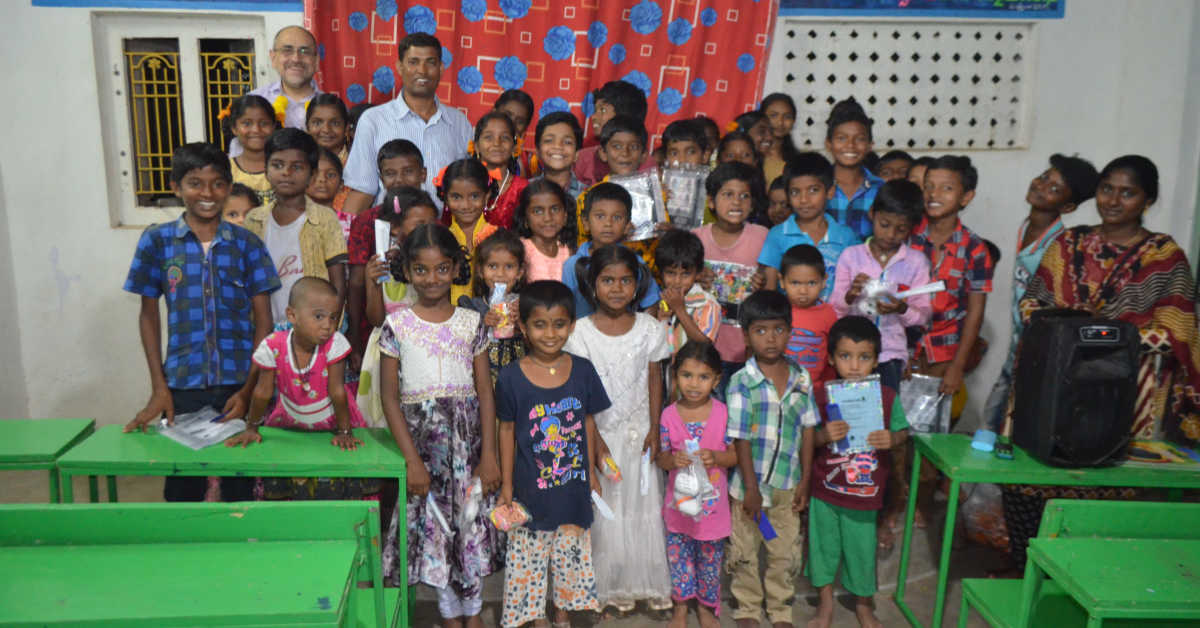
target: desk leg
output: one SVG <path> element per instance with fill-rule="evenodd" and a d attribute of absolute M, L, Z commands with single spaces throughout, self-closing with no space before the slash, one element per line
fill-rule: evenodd
<path fill-rule="evenodd" d="M 948 578 L 948 571 L 958 504 L 959 482 L 952 477 L 949 489 L 949 497 L 938 572 L 938 583 L 934 613 L 931 626 L 937 628 L 941 626 L 943 616 Z"/>
<path fill-rule="evenodd" d="M 107 487 L 109 502 L 116 503 L 118 499 L 116 476 L 111 476 L 107 476 Z"/>
<path fill-rule="evenodd" d="M 61 500 L 59 482 L 60 479 L 58 469 L 52 467 L 49 471 L 49 503 L 60 503 Z"/>
<path fill-rule="evenodd" d="M 957 624 L 958 628 L 968 628 L 969 605 L 967 596 L 963 593 L 961 602 L 960 613 Z"/>
<path fill-rule="evenodd" d="M 905 518 L 905 524 L 902 539 L 900 560 L 898 569 L 897 584 L 895 595 L 895 603 L 911 626 L 918 628 L 922 626 L 904 600 L 911 548 L 914 519 L 918 493 L 921 462 L 921 455 L 918 449 L 913 447 L 914 455 L 912 466 L 911 480 Z"/>
<path fill-rule="evenodd" d="M 397 528 L 397 549 L 399 584 L 398 599 L 392 620 L 392 628 L 406 627 L 411 624 L 410 609 L 410 598 L 411 592 L 408 581 L 407 572 L 407 519 L 406 515 L 407 505 L 406 475 L 399 478 L 396 508 L 398 524 Z"/>
<path fill-rule="evenodd" d="M 1040 597 L 1040 591 L 1045 575 L 1032 559 L 1027 558 L 1025 572 L 1022 585 L 1021 608 L 1018 617 L 1017 627 L 1025 628 L 1032 627 L 1035 607 Z"/>
<path fill-rule="evenodd" d="M 62 503 L 73 503 L 73 488 L 72 475 L 59 469 L 61 491 L 62 499 Z"/>
<path fill-rule="evenodd" d="M 98 476 L 92 475 L 88 476 L 89 488 L 90 503 L 98 503 L 100 500 L 99 493 Z"/>
<path fill-rule="evenodd" d="M 1096 617 L 1092 615 L 1089 615 L 1087 624 L 1087 628 L 1101 628 L 1102 624 L 1102 618 Z"/>

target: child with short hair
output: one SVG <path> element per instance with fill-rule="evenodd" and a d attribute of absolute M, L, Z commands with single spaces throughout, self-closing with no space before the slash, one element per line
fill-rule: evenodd
<path fill-rule="evenodd" d="M 706 157 L 709 151 L 708 140 L 701 125 L 692 119 L 682 119 L 671 122 L 664 130 L 660 139 L 665 152 L 665 163 L 668 167 L 680 165 L 687 165 L 698 166 L 707 164 Z"/>
<path fill-rule="evenodd" d="M 614 183 L 605 182 L 592 187 L 585 196 L 580 216 L 584 226 L 583 234 L 588 238 L 563 265 L 562 280 L 576 296 L 576 315 L 581 318 L 592 313 L 594 309 L 584 296 L 576 271 L 578 261 L 589 256 L 594 248 L 612 244 L 620 246 L 631 228 L 632 197 L 627 190 Z M 658 306 L 660 299 L 660 290 L 643 261 L 638 268 L 638 280 L 645 276 L 648 288 L 637 303 L 639 311 Z"/>
<path fill-rule="evenodd" d="M 343 232 L 343 236 L 348 238 L 350 229 L 354 216 L 340 211 L 346 195 L 342 180 L 342 163 L 333 152 L 321 146 L 319 150 L 318 165 L 306 191 L 308 198 L 319 204 L 333 209 L 337 215 L 339 224 Z"/>
<path fill-rule="evenodd" d="M 715 348 L 708 342 L 688 342 L 676 352 L 671 373 L 680 398 L 664 410 L 660 427 L 661 451 L 655 460 L 661 469 L 669 472 L 666 495 L 662 509 L 666 529 L 674 611 L 669 627 L 680 628 L 686 626 L 689 599 L 696 599 L 698 619 L 704 628 L 714 628 L 719 625 L 721 568 L 723 563 L 725 542 L 731 531 L 730 512 L 727 489 L 727 469 L 737 464 L 737 456 L 726 434 L 728 416 L 725 405 L 711 397 L 721 378 L 721 359 Z M 692 464 L 692 454 L 700 458 L 706 471 L 705 475 L 715 491 L 715 497 L 701 501 L 696 497 L 691 498 L 693 513 L 686 512 L 689 495 L 680 495 L 675 489 L 679 472 Z"/>
<path fill-rule="evenodd" d="M 923 156 L 914 160 L 907 171 L 906 179 L 924 189 L 924 178 L 929 166 L 934 163 L 935 158 L 930 156 Z"/>
<path fill-rule="evenodd" d="M 272 187 L 267 178 L 266 157 L 264 150 L 267 139 L 275 131 L 280 128 L 281 124 L 272 105 L 263 97 L 253 94 L 246 94 L 230 102 L 227 115 L 222 121 L 228 135 L 232 135 L 238 142 L 242 150 L 237 156 L 229 158 L 233 178 L 233 182 L 246 185 L 258 193 L 262 202 L 273 201 Z"/>
<path fill-rule="evenodd" d="M 913 157 L 907 152 L 900 150 L 891 150 L 883 155 L 879 160 L 875 172 L 878 176 L 886 182 L 898 179 L 907 180 L 908 173 L 914 162 Z"/>
<path fill-rule="evenodd" d="M 502 483 L 499 504 L 520 503 L 530 514 L 530 521 L 509 531 L 501 626 L 512 628 L 545 617 L 546 570 L 553 572 L 554 626 L 569 626 L 568 611 L 599 609 L 593 563 L 591 531 L 593 515 L 590 491 L 603 491 L 595 471 L 598 459 L 594 416 L 613 406 L 595 367 L 590 360 L 562 350 L 575 326 L 574 295 L 558 281 L 531 281 L 521 295 L 518 320 L 523 335 L 530 340 L 530 353 L 502 369 L 496 385 Z"/>
<path fill-rule="evenodd" d="M 347 256 L 346 242 L 336 212 L 307 198 L 306 192 L 319 160 L 319 147 L 311 136 L 299 129 L 283 128 L 268 137 L 265 147 L 267 177 L 274 193 L 274 200 L 252 210 L 246 217 L 245 227 L 264 240 L 283 286 L 271 298 L 273 319 L 278 329 L 288 329 L 287 303 L 292 285 L 302 276 L 315 277 L 329 280 L 339 295 L 335 317 L 340 319 L 346 293 L 346 275 L 343 267 Z"/>
<path fill-rule="evenodd" d="M 801 459 L 804 428 L 815 426 L 818 420 L 811 395 L 812 387 L 807 371 L 791 362 L 784 353 L 791 326 L 791 308 L 785 296 L 773 290 L 759 290 L 748 297 L 740 309 L 740 322 L 751 357 L 743 368 L 734 374 L 727 390 L 728 423 L 727 437 L 733 439 L 738 464 L 729 485 L 733 518 L 729 560 L 732 575 L 731 591 L 737 605 L 733 615 L 739 626 L 757 625 L 765 608 L 769 623 L 790 625 L 793 616 L 789 600 L 796 595 L 792 577 L 800 563 L 800 527 L 798 513 L 802 505 L 800 484 L 808 478 L 807 459 Z M 767 566 L 765 576 L 759 578 L 758 555 L 760 545 L 766 545 Z M 778 536 L 765 542 L 759 527 L 769 525 Z"/>
<path fill-rule="evenodd" d="M 942 378 L 940 392 L 951 398 L 960 389 L 969 363 L 978 361 L 978 355 L 973 356 L 984 316 L 987 294 L 991 291 L 994 263 L 983 240 L 961 222 L 959 214 L 974 199 L 978 173 L 967 156 L 944 156 L 935 160 L 926 173 L 924 189 L 925 218 L 910 235 L 909 246 L 924 254 L 931 261 L 930 279 L 945 281 L 946 289 L 933 295 L 931 326 L 918 345 L 917 360 L 920 372 Z"/>
<path fill-rule="evenodd" d="M 663 381 L 660 362 L 671 355 L 664 328 L 653 317 L 635 310 L 649 286 L 650 278 L 636 254 L 620 245 L 610 244 L 597 248 L 579 263 L 577 271 L 581 288 L 596 311 L 578 320 L 564 349 L 592 361 L 612 402 L 612 407 L 594 415 L 599 437 L 625 478 L 618 483 L 605 479 L 599 481 L 615 518 L 596 521 L 592 528 L 597 592 L 601 609 L 611 605 L 623 612 L 631 610 L 639 599 L 647 599 L 652 608 L 663 609 L 671 606 L 669 579 L 661 505 L 661 475 L 639 466 L 644 454 L 653 459 L 658 452 L 660 418 L 663 405 Z M 597 449 L 597 459 L 604 459 L 605 449 Z"/>
<path fill-rule="evenodd" d="M 318 145 L 334 154 L 340 164 L 344 164 L 349 152 L 349 137 L 347 131 L 349 123 L 349 114 L 343 101 L 336 93 L 321 93 L 314 96 L 306 103 L 305 114 L 305 130 L 317 141 Z"/>
<path fill-rule="evenodd" d="M 851 97 L 834 105 L 827 121 L 827 135 L 825 147 L 834 161 L 833 179 L 837 184 L 833 186 L 826 208 L 835 220 L 850 228 L 860 241 L 871 234 L 871 224 L 867 214 L 880 185 L 884 182 L 867 168 L 866 163 L 873 147 L 872 122 L 855 98 Z"/>
<path fill-rule="evenodd" d="M 574 250 L 577 242 L 576 223 L 569 214 L 575 203 L 557 182 L 546 178 L 537 178 L 523 191 L 514 221 L 514 229 L 521 238 L 525 248 L 526 276 L 531 281 L 549 279 L 561 282 L 563 266 Z"/>
<path fill-rule="evenodd" d="M 820 601 L 815 617 L 808 625 L 815 628 L 831 627 L 834 607 L 833 582 L 840 568 L 842 586 L 856 597 L 855 613 L 860 626 L 873 628 L 883 626 L 875 615 L 873 596 L 876 591 L 876 512 L 882 508 L 890 465 L 889 451 L 906 440 L 908 425 L 897 391 L 889 385 L 881 385 L 884 428 L 870 433 L 866 442 L 873 450 L 836 454 L 829 446 L 845 437 L 850 428 L 845 420 L 831 420 L 827 389 L 819 383 L 815 392 L 822 425 L 806 427 L 804 438 L 804 457 L 813 462 L 806 488 L 810 489 L 807 573 L 813 586 L 819 589 Z M 838 321 L 830 331 L 829 361 L 841 380 L 860 380 L 872 374 L 881 350 L 880 332 L 869 319 L 859 316 L 848 316 Z"/>
<path fill-rule="evenodd" d="M 770 228 L 782 223 L 792 216 L 792 212 L 789 200 L 786 181 L 781 175 L 773 180 L 768 189 L 768 202 L 767 217 L 769 223 L 763 226 Z"/>
<path fill-rule="evenodd" d="M 839 259 L 831 302 L 839 317 L 849 315 L 868 280 L 880 280 L 893 293 L 930 284 L 929 261 L 924 255 L 906 245 L 912 230 L 922 221 L 924 204 L 922 191 L 906 179 L 894 179 L 881 186 L 870 211 L 874 234 L 866 243 L 847 248 Z M 878 357 L 878 371 L 884 384 L 898 391 L 908 358 L 906 327 L 925 326 L 931 317 L 931 301 L 929 295 L 919 295 L 903 300 L 884 298 L 877 305 L 878 315 L 874 321 L 882 337 L 882 348 Z"/>
<path fill-rule="evenodd" d="M 650 312 L 666 325 L 669 343 L 673 354 L 688 342 L 713 343 L 718 333 L 722 310 L 716 299 L 696 282 L 704 267 L 705 246 L 694 233 L 682 230 L 670 230 L 661 237 L 656 251 L 655 270 L 661 283 L 662 303 Z"/>
<path fill-rule="evenodd" d="M 278 290 L 280 283 L 266 247 L 256 235 L 221 220 L 232 179 L 229 157 L 214 144 L 190 143 L 174 149 L 171 160 L 171 190 L 182 200 L 185 210 L 177 220 L 148 227 L 140 236 L 123 290 L 141 296 L 139 321 L 152 391 L 149 401 L 125 427 L 125 431 L 141 430 L 164 415 L 172 423 L 176 413 L 194 412 L 211 405 L 232 417 L 244 416 L 254 384 L 246 380 L 255 346 L 271 332 L 270 292 Z M 205 477 L 167 477 L 164 486 L 165 501 L 203 501 L 207 483 Z M 252 483 L 243 478 L 221 478 L 221 492 L 227 501 L 251 498 Z M 168 314 L 165 361 L 161 344 L 159 297 L 164 298 Z M 208 325 L 196 330 L 192 322 L 206 319 L 213 312 L 222 325 Z M 206 348 L 220 346 L 220 354 Z"/>
<path fill-rule="evenodd" d="M 781 260 L 784 253 L 792 247 L 801 244 L 813 245 L 820 251 L 825 262 L 825 276 L 834 275 L 838 260 L 843 250 L 862 241 L 850 228 L 826 214 L 826 201 L 834 192 L 833 170 L 828 160 L 814 152 L 804 152 L 788 163 L 783 174 L 793 215 L 783 223 L 771 228 L 757 262 L 764 271 L 766 289 L 774 289 L 779 285 Z M 832 284 L 826 283 L 820 297 L 827 301 L 832 291 Z"/>
<path fill-rule="evenodd" d="M 702 115 L 697 115 L 694 119 L 705 134 L 707 149 L 703 162 L 711 167 L 715 168 L 717 164 L 716 157 L 716 149 L 721 140 L 721 131 L 720 127 L 715 120 L 708 116 Z"/>
<path fill-rule="evenodd" d="M 802 244 L 790 248 L 781 259 L 781 286 L 791 306 L 791 332 L 787 343 L 786 354 L 798 364 L 806 369 L 814 383 L 829 379 L 825 376 L 829 329 L 839 317 L 832 305 L 820 299 L 827 280 L 823 259 L 819 250 L 812 245 Z"/>
<path fill-rule="evenodd" d="M 223 220 L 239 226 L 244 226 L 245 215 L 252 209 L 261 205 L 261 200 L 257 192 L 242 183 L 233 183 L 229 190 L 229 195 L 226 200 L 222 215 Z"/>
<path fill-rule="evenodd" d="M 734 130 L 722 137 L 716 151 L 716 160 L 718 164 L 733 161 L 737 161 L 761 170 L 762 166 L 762 157 L 755 145 L 754 141 L 745 131 Z"/>
<path fill-rule="evenodd" d="M 520 195 L 528 182 L 521 176 L 512 156 L 515 144 L 516 126 L 507 113 L 495 109 L 481 117 L 475 126 L 474 139 L 469 153 L 476 157 L 486 168 L 496 188 L 487 200 L 483 215 L 488 223 L 504 229 L 510 229 Z"/>
<path fill-rule="evenodd" d="M 571 208 L 579 197 L 586 190 L 586 186 L 578 179 L 573 171 L 579 150 L 583 143 L 583 130 L 574 114 L 560 110 L 540 117 L 535 132 L 536 163 L 542 174 L 530 180 L 548 179 L 558 184 L 569 197 L 571 202 L 564 207 Z"/>
<path fill-rule="evenodd" d="M 602 142 L 603 129 L 615 116 L 625 116 L 640 123 L 644 126 L 648 107 L 645 92 L 631 83 L 621 80 L 607 82 L 600 88 L 592 92 L 594 109 L 590 121 L 593 137 Z M 587 187 L 603 180 L 612 170 L 612 165 L 600 154 L 600 147 L 595 146 L 579 150 L 574 168 L 575 176 Z M 651 157 L 646 156 L 646 140 L 643 139 L 641 160 L 630 172 L 650 169 L 657 166 Z"/>

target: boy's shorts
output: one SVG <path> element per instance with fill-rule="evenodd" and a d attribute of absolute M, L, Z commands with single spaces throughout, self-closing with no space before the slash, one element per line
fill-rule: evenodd
<path fill-rule="evenodd" d="M 877 510 L 855 510 L 831 504 L 813 497 L 809 505 L 809 552 L 806 572 L 813 587 L 819 588 L 833 583 L 840 564 L 842 585 L 848 592 L 861 597 L 870 597 L 876 593 L 876 530 Z"/>

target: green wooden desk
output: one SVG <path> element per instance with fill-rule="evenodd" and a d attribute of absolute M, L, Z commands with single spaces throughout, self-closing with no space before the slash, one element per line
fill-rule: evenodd
<path fill-rule="evenodd" d="M 96 431 L 94 419 L 73 418 L 68 419 L 0 419 L 0 470 L 38 470 L 45 469 L 49 471 L 49 491 L 51 504 L 60 502 L 59 476 L 55 461 L 65 452 Z M 91 501 L 95 502 L 99 500 L 97 478 L 93 476 L 89 478 Z M 110 501 L 115 499 L 115 478 L 109 478 Z"/>
<path fill-rule="evenodd" d="M 354 434 L 364 442 L 355 451 L 343 451 L 331 445 L 329 432 L 310 433 L 265 427 L 259 429 L 264 442 L 244 448 L 230 448 L 219 444 L 196 452 L 156 433 L 122 433 L 120 425 L 101 427 L 89 438 L 60 458 L 58 466 L 65 479 L 63 486 L 63 501 L 72 502 L 70 476 L 87 474 L 161 476 L 249 476 L 284 477 L 295 476 L 396 478 L 399 482 L 398 511 L 399 522 L 398 556 L 401 591 L 407 591 L 406 496 L 406 466 L 403 456 L 387 429 L 355 429 Z M 407 621 L 409 600 L 407 595 L 401 595 L 395 614 Z"/>
<path fill-rule="evenodd" d="M 1200 541 L 1172 539 L 1063 538 L 1036 538 L 1029 542 L 1027 579 L 1033 575 L 1035 600 L 1039 582 L 1047 576 L 1069 594 L 1088 614 L 1087 628 L 1100 628 L 1104 619 L 1170 620 L 1174 622 L 1200 621 Z"/>
<path fill-rule="evenodd" d="M 77 626 L 359 626 L 364 607 L 370 607 L 371 626 L 384 627 L 384 591 L 377 547 L 380 541 L 378 505 L 370 502 L 325 501 L 321 502 L 279 502 L 67 505 L 54 507 L 17 505 L 0 508 L 0 573 L 13 575 L 0 583 L 0 626 L 66 624 Z"/>
<path fill-rule="evenodd" d="M 1032 458 L 1019 447 L 1014 446 L 1014 460 L 1000 460 L 991 453 L 980 452 L 971 448 L 969 436 L 957 434 L 919 434 L 912 437 L 914 444 L 914 460 L 902 542 L 895 601 L 898 607 L 912 626 L 923 626 L 904 600 L 910 555 L 913 526 L 919 483 L 920 462 L 923 456 L 950 479 L 950 491 L 938 568 L 938 580 L 931 626 L 938 627 L 942 625 L 955 518 L 957 514 L 959 487 L 964 483 L 1030 484 L 1040 485 L 1081 486 L 1156 487 L 1169 489 L 1173 499 L 1177 499 L 1184 488 L 1200 488 L 1200 472 L 1160 469 L 1132 468 L 1119 466 L 1089 469 L 1067 469 L 1048 466 Z"/>

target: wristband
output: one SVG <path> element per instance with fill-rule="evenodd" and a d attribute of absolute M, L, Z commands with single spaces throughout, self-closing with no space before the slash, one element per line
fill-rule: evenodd
<path fill-rule="evenodd" d="M 349 436 L 353 435 L 351 429 L 348 428 L 344 429 L 335 429 L 335 435 Z"/>

